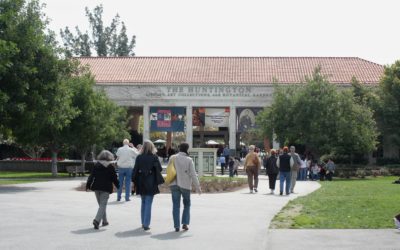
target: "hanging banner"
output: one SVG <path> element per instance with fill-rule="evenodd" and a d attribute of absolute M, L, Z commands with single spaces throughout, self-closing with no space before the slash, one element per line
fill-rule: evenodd
<path fill-rule="evenodd" d="M 258 113 L 264 109 L 261 108 L 238 108 L 237 111 L 238 126 L 237 131 L 239 132 L 243 132 L 257 127 L 255 118 Z"/>
<path fill-rule="evenodd" d="M 183 107 L 150 107 L 150 131 L 165 131 L 169 132 L 184 131 L 185 123 L 186 109 Z"/>
<path fill-rule="evenodd" d="M 230 111 L 229 108 L 206 108 L 205 111 L 205 124 L 206 126 L 217 127 L 229 127 L 229 115 Z"/>
<path fill-rule="evenodd" d="M 193 108 L 192 118 L 193 116 L 192 122 L 193 126 L 204 126 L 205 124 L 205 108 Z"/>

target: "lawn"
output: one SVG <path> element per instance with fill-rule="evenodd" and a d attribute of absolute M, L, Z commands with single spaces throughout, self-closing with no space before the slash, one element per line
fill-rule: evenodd
<path fill-rule="evenodd" d="M 318 229 L 366 229 L 393 228 L 393 217 L 400 212 L 400 185 L 391 183 L 399 177 L 374 177 L 366 179 L 342 180 L 335 180 L 331 182 L 321 182 L 321 188 L 305 197 L 301 197 L 289 202 L 275 218 L 271 224 L 271 228 L 292 228 L 297 229 L 301 228 Z"/>
<path fill-rule="evenodd" d="M 47 172 L 20 172 L 4 171 L 0 171 L 0 185 L 18 184 L 27 183 L 37 182 L 42 181 L 46 181 L 51 179 L 57 179 L 69 177 L 67 173 L 58 173 L 58 177 L 54 178 L 51 173 Z"/>

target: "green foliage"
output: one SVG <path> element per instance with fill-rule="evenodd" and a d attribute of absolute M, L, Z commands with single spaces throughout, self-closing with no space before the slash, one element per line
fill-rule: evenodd
<path fill-rule="evenodd" d="M 385 136 L 390 137 L 391 143 L 392 143 L 400 148 L 400 61 L 396 61 L 393 65 L 385 66 L 384 75 L 380 82 L 380 96 L 382 101 L 381 106 L 380 118 L 382 125 L 382 129 Z"/>
<path fill-rule="evenodd" d="M 397 178 L 393 177 L 378 177 L 373 179 L 351 180 L 346 180 L 327 182 L 321 182 L 322 187 L 316 191 L 307 196 L 298 198 L 289 202 L 281 212 L 281 213 L 293 206 L 302 206 L 300 214 L 293 217 L 289 228 L 347 229 L 364 229 L 393 228 L 393 219 L 394 215 L 398 214 L 398 201 L 400 198 L 397 185 L 391 183 Z"/>
<path fill-rule="evenodd" d="M 103 5 L 95 6 L 94 11 L 90 11 L 86 6 L 85 10 L 90 25 L 91 33 L 87 31 L 83 33 L 78 27 L 75 27 L 76 35 L 73 34 L 68 27 L 67 27 L 59 32 L 63 40 L 67 56 L 91 56 L 92 51 L 96 51 L 97 56 L 134 56 L 133 48 L 135 47 L 135 36 L 132 37 L 130 42 L 126 32 L 126 27 L 123 21 L 122 23 L 118 14 L 112 19 L 110 26 L 105 26 L 102 19 L 103 9 Z"/>
<path fill-rule="evenodd" d="M 343 154 L 363 153 L 371 151 L 375 148 L 377 134 L 375 123 L 371 109 L 361 103 L 356 102 L 352 90 L 346 89 L 339 89 L 334 85 L 329 83 L 324 76 L 320 74 L 320 70 L 318 67 L 311 78 L 306 78 L 306 84 L 290 86 L 275 86 L 274 95 L 274 100 L 271 106 L 266 108 L 257 116 L 257 121 L 265 135 L 274 134 L 278 142 L 282 145 L 292 143 L 303 144 L 310 151 L 317 155 L 334 153 Z"/>

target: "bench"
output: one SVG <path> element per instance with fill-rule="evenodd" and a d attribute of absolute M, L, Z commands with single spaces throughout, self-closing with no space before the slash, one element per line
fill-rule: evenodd
<path fill-rule="evenodd" d="M 69 177 L 74 176 L 72 177 L 76 177 L 76 175 L 81 176 L 85 176 L 85 174 L 83 170 L 82 166 L 66 166 L 66 170 L 69 175 Z"/>

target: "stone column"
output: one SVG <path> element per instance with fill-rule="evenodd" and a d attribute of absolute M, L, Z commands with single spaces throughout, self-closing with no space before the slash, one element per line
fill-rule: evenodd
<path fill-rule="evenodd" d="M 193 132 L 192 115 L 192 105 L 187 105 L 186 108 L 186 141 L 189 145 L 189 148 L 193 148 Z"/>
<path fill-rule="evenodd" d="M 236 106 L 232 106 L 234 105 L 230 106 L 229 125 L 229 148 L 232 150 L 236 150 Z"/>
<path fill-rule="evenodd" d="M 143 134 L 143 140 L 150 140 L 150 110 L 148 105 L 144 105 L 143 108 L 143 127 L 144 125 Z"/>

